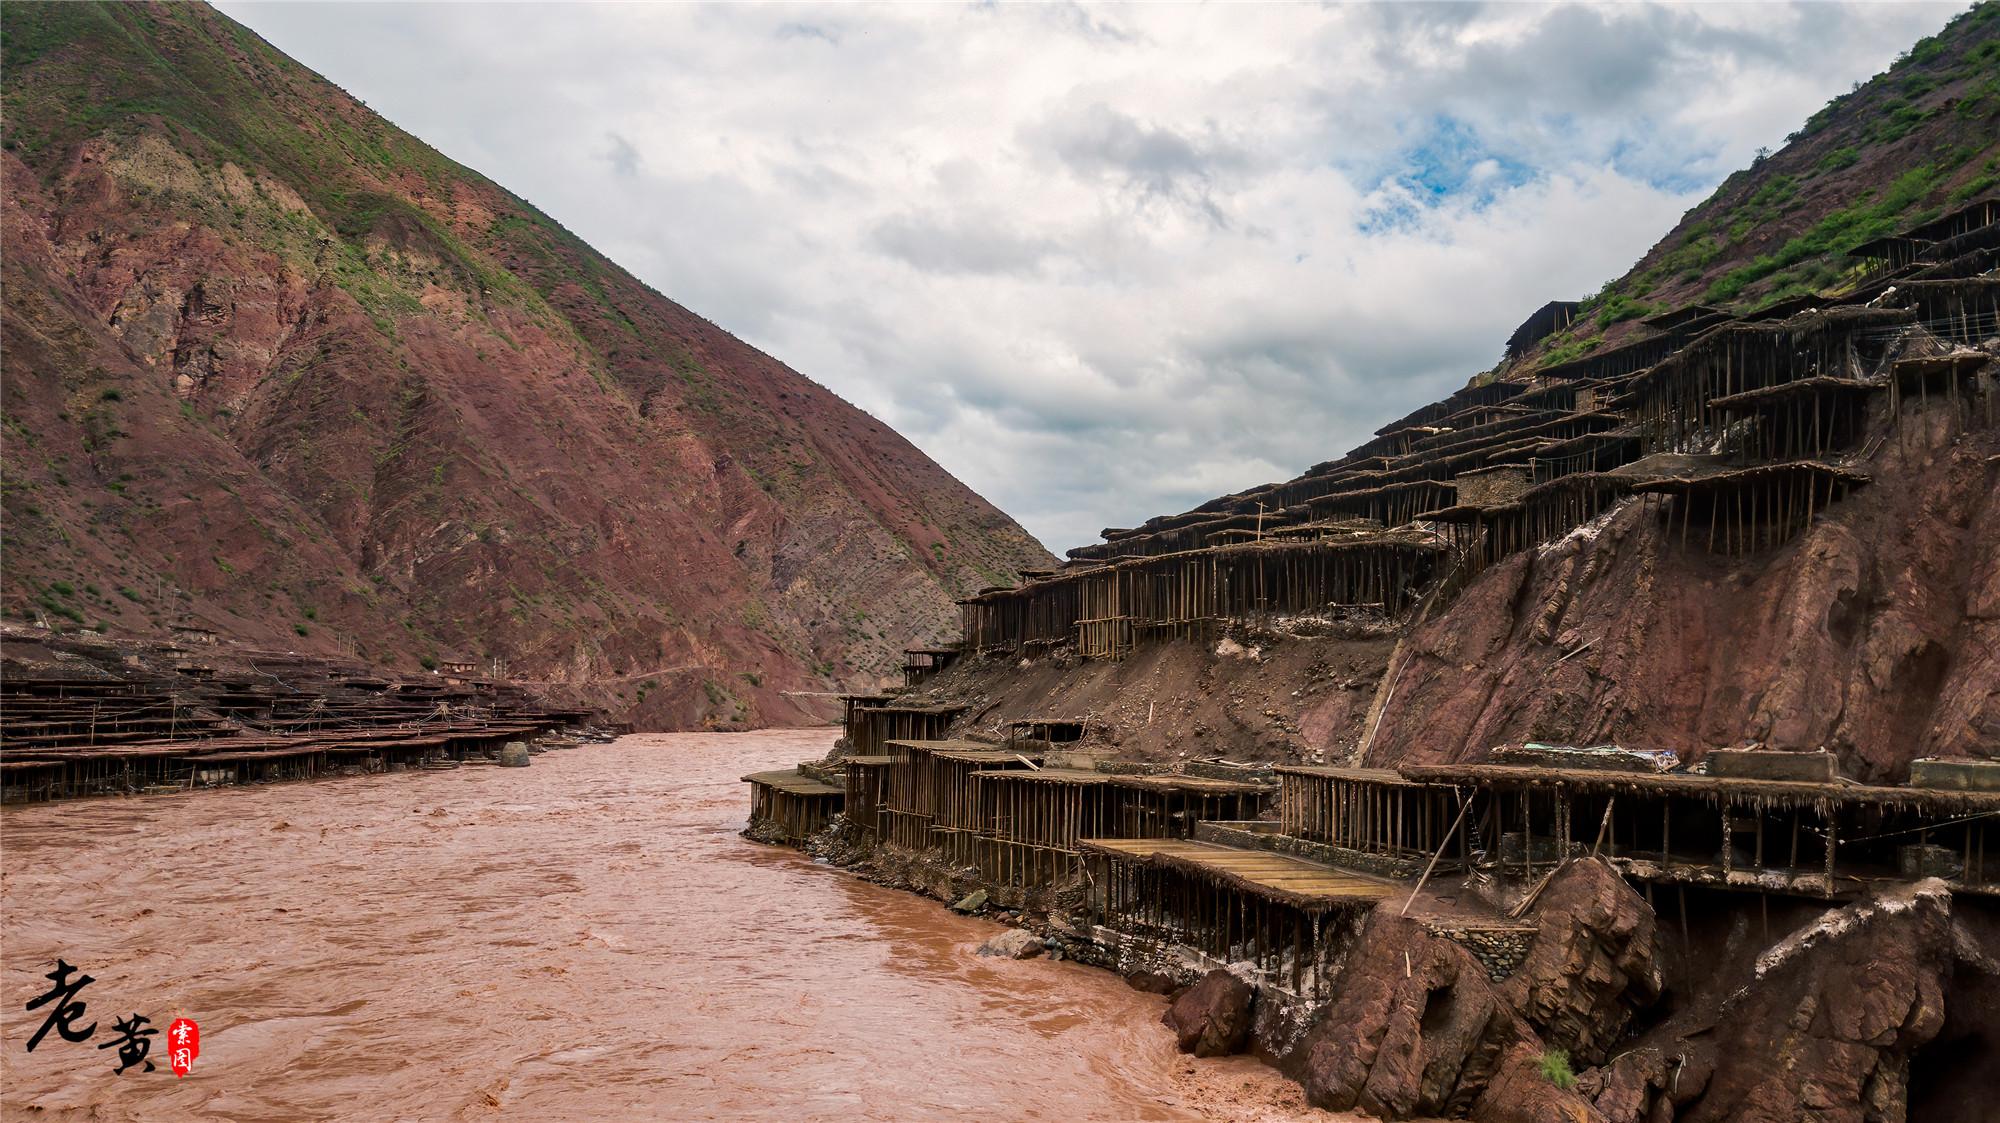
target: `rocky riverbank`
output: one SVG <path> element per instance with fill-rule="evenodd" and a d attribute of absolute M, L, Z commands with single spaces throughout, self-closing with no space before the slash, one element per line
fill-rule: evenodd
<path fill-rule="evenodd" d="M 1257 985 L 1254 974 L 1185 949 L 1135 939 L 1089 923 L 1078 886 L 1015 909 L 996 906 L 980 879 L 927 857 L 855 845 L 839 822 L 807 844 L 813 854 L 871 880 L 1019 928 L 1010 956 L 1032 941 L 1050 958 L 1073 959 L 1117 972 L 1136 988 L 1167 993 L 1174 1001 L 1164 1017 L 1183 1051 L 1202 1057 L 1252 1053 L 1300 1083 L 1311 1104 L 1388 1119 L 1459 1117 L 1507 1123 L 1560 1119 L 1607 1123 L 1875 1121 L 1976 1118 L 1978 1074 L 1952 1062 L 2000 1038 L 2000 913 L 1985 900 L 1954 896 L 1934 879 L 1841 905 L 1696 892 L 1651 903 L 1602 860 L 1574 859 L 1552 874 L 1528 909 L 1501 931 L 1481 931 L 1398 916 L 1399 897 L 1370 912 L 1340 954 L 1330 1000 L 1315 1005 Z"/>

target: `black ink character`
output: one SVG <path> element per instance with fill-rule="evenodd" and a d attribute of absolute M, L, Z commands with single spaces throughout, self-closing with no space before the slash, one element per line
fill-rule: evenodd
<path fill-rule="evenodd" d="M 74 1028 L 73 1023 L 85 1013 L 86 1003 L 75 997 L 83 987 L 95 980 L 85 973 L 71 982 L 67 976 L 78 969 L 58 958 L 57 968 L 46 975 L 54 984 L 49 992 L 27 1003 L 25 1009 L 31 1011 L 55 999 L 56 1004 L 40 1027 L 27 1043 L 27 1051 L 33 1052 L 50 1028 L 54 1027 L 62 1038 L 73 1043 L 84 1041 L 94 1033 L 96 1022 L 80 1030 Z"/>
<path fill-rule="evenodd" d="M 155 1071 L 155 1067 L 147 1057 L 151 1044 L 150 1037 L 159 1033 L 155 1028 L 140 1029 L 141 1025 L 148 1025 L 151 1020 L 135 1012 L 129 1019 L 114 1021 L 114 1027 L 123 1037 L 98 1045 L 99 1050 L 118 1046 L 121 1064 L 115 1071 L 114 1075 L 120 1075 L 128 1068 L 143 1062 L 147 1072 Z"/>

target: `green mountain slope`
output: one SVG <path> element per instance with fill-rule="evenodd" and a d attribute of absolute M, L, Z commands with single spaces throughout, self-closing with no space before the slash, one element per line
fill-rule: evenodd
<path fill-rule="evenodd" d="M 1935 217 L 1948 208 L 2000 190 L 2000 4 L 1988 2 L 1964 13 L 1937 34 L 1915 44 L 1888 71 L 1834 99 L 1809 119 L 1778 151 L 1733 174 L 1623 275 L 1583 302 L 1576 328 L 1549 338 L 1515 370 L 1571 359 L 1630 338 L 1640 318 L 1698 303 L 1741 314 L 1799 295 L 1839 293 L 1863 281 L 1863 264 L 1846 253 L 1856 245 Z"/>

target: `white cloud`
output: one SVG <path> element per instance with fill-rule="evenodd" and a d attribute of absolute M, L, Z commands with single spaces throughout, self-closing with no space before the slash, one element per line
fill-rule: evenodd
<path fill-rule="evenodd" d="M 1512 325 L 1548 298 L 1583 295 L 1622 271 L 1715 183 L 1963 5 L 1522 6 L 656 6 L 222 4 L 224 10 L 445 152 L 522 194 L 651 284 L 877 414 L 1060 551 L 1118 526 L 1298 472 L 1491 364 Z"/>

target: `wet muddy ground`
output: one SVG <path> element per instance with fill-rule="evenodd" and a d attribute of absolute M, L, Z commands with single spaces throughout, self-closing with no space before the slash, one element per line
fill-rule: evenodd
<path fill-rule="evenodd" d="M 830 730 L 649 736 L 541 755 L 528 770 L 485 768 L 12 808 L 0 814 L 0 949 L 6 992 L 0 1011 L 0 1106 L 11 1119 L 309 1118 L 1058 1119 L 1337 1119 L 1305 1108 L 1295 1086 L 1252 1060 L 1197 1061 L 1177 1055 L 1158 1020 L 1165 1000 L 1130 990 L 1112 975 L 1071 963 L 994 961 L 973 951 L 997 926 L 739 837 L 748 800 L 739 775 L 823 754 Z M 137 1011 L 161 1028 L 183 1015 L 201 1023 L 203 1052 L 187 1079 L 175 1079 L 155 1046 L 156 1072 L 114 1073 L 111 1022 Z M 80 994 L 98 1031 L 83 1044 L 48 1035 L 33 1053 L 23 1051 L 46 1011 L 26 1012 L 58 955 L 96 978 Z"/>

